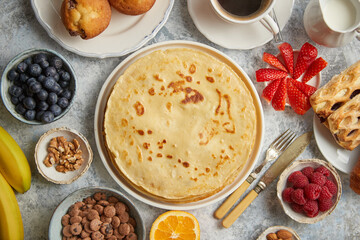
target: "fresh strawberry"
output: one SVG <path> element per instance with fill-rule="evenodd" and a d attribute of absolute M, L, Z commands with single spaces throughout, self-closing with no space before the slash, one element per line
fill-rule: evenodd
<path fill-rule="evenodd" d="M 286 43 L 283 43 L 279 46 L 278 47 L 283 58 L 285 62 L 287 69 L 291 76 L 293 73 L 294 66 L 293 55 L 293 49 L 290 44 L 285 42 Z"/>
<path fill-rule="evenodd" d="M 274 69 L 264 68 L 256 71 L 256 78 L 258 82 L 270 81 L 283 78 L 287 76 L 287 73 L 283 71 Z"/>
<path fill-rule="evenodd" d="M 273 55 L 269 53 L 264 52 L 263 57 L 263 61 L 274 67 L 284 71 L 287 72 L 287 70 L 284 65 L 280 62 L 278 58 Z"/>
<path fill-rule="evenodd" d="M 270 103 L 274 95 L 277 90 L 280 83 L 281 79 L 278 79 L 273 81 L 266 87 L 265 87 L 262 93 L 262 97 L 268 102 Z"/>
<path fill-rule="evenodd" d="M 306 113 L 311 107 L 309 100 L 309 97 L 308 97 L 302 92 L 297 88 L 294 85 L 291 81 L 288 81 L 287 87 L 287 91 L 289 102 L 291 106 L 297 114 L 302 115 Z"/>
<path fill-rule="evenodd" d="M 327 66 L 327 62 L 322 58 L 320 57 L 315 60 L 314 60 L 306 71 L 304 76 L 302 80 L 302 82 L 306 83 L 307 82 L 310 80 Z"/>
<path fill-rule="evenodd" d="M 307 69 L 314 60 L 316 59 L 317 55 L 317 50 L 314 46 L 309 43 L 306 42 L 301 48 L 298 56 L 297 59 L 294 71 L 293 76 L 294 79 L 298 79 Z"/>
<path fill-rule="evenodd" d="M 287 95 L 286 87 L 287 83 L 287 79 L 285 78 L 283 78 L 280 83 L 276 92 L 272 100 L 272 104 L 273 108 L 277 111 L 283 111 L 285 108 L 285 106 Z"/>
<path fill-rule="evenodd" d="M 302 82 L 300 82 L 291 78 L 289 78 L 289 80 L 287 81 L 289 81 L 297 88 L 308 97 L 309 97 L 318 89 L 314 87 Z"/>

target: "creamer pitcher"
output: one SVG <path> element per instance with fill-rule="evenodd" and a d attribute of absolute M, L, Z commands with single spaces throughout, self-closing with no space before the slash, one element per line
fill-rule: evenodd
<path fill-rule="evenodd" d="M 337 47 L 342 46 L 350 42 L 360 31 L 360 0 L 311 0 L 305 10 L 304 17 L 304 26 L 307 33 L 310 38 L 317 43 L 329 47 Z M 356 39 L 360 40 L 359 34 Z"/>

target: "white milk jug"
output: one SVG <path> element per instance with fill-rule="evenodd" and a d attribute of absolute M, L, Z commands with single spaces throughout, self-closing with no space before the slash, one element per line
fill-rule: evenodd
<path fill-rule="evenodd" d="M 329 47 L 338 47 L 349 43 L 360 31 L 360 0 L 311 0 L 305 9 L 304 18 L 304 27 L 309 37 L 316 43 Z M 356 36 L 358 40 L 360 40 L 360 36 Z"/>

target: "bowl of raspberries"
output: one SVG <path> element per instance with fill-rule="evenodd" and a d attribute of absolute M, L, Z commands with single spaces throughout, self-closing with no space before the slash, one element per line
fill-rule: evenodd
<path fill-rule="evenodd" d="M 297 160 L 284 170 L 279 179 L 277 186 L 277 196 L 286 214 L 294 220 L 298 222 L 311 224 L 320 221 L 330 214 L 335 208 L 340 198 L 342 190 L 341 181 L 339 175 L 331 164 L 325 161 L 318 159 L 309 159 L 305 160 Z"/>
<path fill-rule="evenodd" d="M 17 55 L 9 62 L 4 71 L 1 78 L 1 95 L 3 103 L 9 112 L 17 119 L 25 123 L 34 125 L 39 124 L 45 124 L 50 123 L 59 119 L 67 113 L 73 103 L 76 86 L 76 77 L 73 69 L 67 60 L 62 56 L 54 51 L 47 49 L 30 49 Z"/>

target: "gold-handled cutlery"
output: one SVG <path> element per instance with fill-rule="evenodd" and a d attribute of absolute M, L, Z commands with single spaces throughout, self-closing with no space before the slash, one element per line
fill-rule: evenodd
<path fill-rule="evenodd" d="M 215 211 L 214 216 L 219 219 L 223 218 L 230 209 L 236 202 L 251 184 L 257 177 L 257 176 L 261 171 L 264 166 L 269 162 L 279 157 L 282 152 L 289 146 L 296 136 L 290 129 L 288 129 L 283 133 L 271 143 L 266 153 L 266 156 L 264 160 L 248 177 L 233 193 L 229 196 L 219 208 Z"/>
<path fill-rule="evenodd" d="M 293 141 L 291 144 L 277 160 L 265 173 L 257 185 L 222 221 L 222 225 L 227 228 L 231 226 L 236 220 L 245 210 L 258 195 L 262 191 L 275 179 L 279 176 L 286 167 L 302 153 L 310 142 L 312 136 L 312 132 L 307 132 L 302 135 Z"/>

